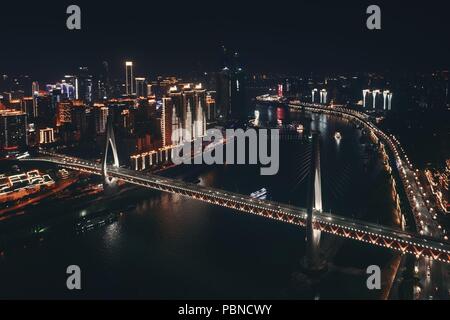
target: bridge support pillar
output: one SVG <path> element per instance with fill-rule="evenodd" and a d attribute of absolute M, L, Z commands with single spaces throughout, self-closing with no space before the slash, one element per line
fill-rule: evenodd
<path fill-rule="evenodd" d="M 320 142 L 318 133 L 313 133 L 312 141 L 313 147 L 310 172 L 308 182 L 307 209 L 307 220 L 305 242 L 306 240 L 306 252 L 303 263 L 304 272 L 316 274 L 322 272 L 327 269 L 326 261 L 320 256 L 320 245 L 321 231 L 317 229 L 314 229 L 314 213 L 322 211 L 321 179 L 320 164 Z"/>
<path fill-rule="evenodd" d="M 111 187 L 116 185 L 116 180 L 118 179 L 108 177 L 107 166 L 108 151 L 110 146 L 112 151 L 113 157 L 113 167 L 119 167 L 119 161 L 116 144 L 113 128 L 111 116 L 109 115 L 107 119 L 107 124 L 106 143 L 103 161 L 102 164 L 102 176 L 104 180 L 104 184 L 105 188 L 107 187 Z"/>
<path fill-rule="evenodd" d="M 142 170 L 145 170 L 146 168 L 146 155 L 144 155 L 146 154 L 142 155 Z"/>

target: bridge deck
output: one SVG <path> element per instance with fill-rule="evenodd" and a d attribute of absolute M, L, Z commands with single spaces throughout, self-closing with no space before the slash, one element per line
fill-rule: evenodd
<path fill-rule="evenodd" d="M 284 222 L 301 226 L 305 225 L 307 215 L 306 209 L 267 200 L 254 199 L 248 196 L 208 187 L 204 187 L 174 179 L 146 173 L 138 172 L 123 168 L 108 166 L 108 176 L 122 180 L 129 183 L 152 189 L 178 194 L 202 201 Z M 450 244 L 438 241 L 434 239 L 406 232 L 396 228 L 389 227 L 323 212 L 315 212 L 314 227 L 324 232 L 374 245 L 383 247 L 403 253 L 429 257 L 443 262 L 450 263 Z M 101 175 L 102 169 L 100 164 L 93 162 L 75 158 L 57 155 L 35 158 L 22 159 L 22 161 L 43 161 L 53 163 L 71 169 Z"/>

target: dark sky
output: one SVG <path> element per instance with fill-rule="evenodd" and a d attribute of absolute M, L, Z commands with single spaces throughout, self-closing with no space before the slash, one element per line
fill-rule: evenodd
<path fill-rule="evenodd" d="M 109 61 L 113 71 L 121 73 L 124 59 L 132 59 L 136 65 L 137 75 L 152 76 L 159 74 L 181 74 L 196 69 L 213 70 L 218 67 L 220 45 L 223 44 L 240 52 L 244 63 L 249 70 L 294 73 L 305 71 L 346 71 L 447 69 L 450 55 L 449 33 L 450 29 L 448 1 L 427 0 L 416 3 L 398 0 L 385 1 L 328 1 L 274 0 L 180 1 L 176 0 L 156 1 L 114 1 L 92 0 L 88 1 L 32 1 L 26 4 L 21 1 L 3 1 L 1 6 L 0 31 L 0 72 L 19 73 L 27 72 L 37 77 L 59 77 L 80 65 L 97 65 L 103 60 Z M 378 4 L 382 11 L 382 31 L 370 31 L 366 29 L 366 7 L 371 4 Z M 69 4 L 78 4 L 82 11 L 82 31 L 69 31 L 66 27 L 66 9 Z"/>

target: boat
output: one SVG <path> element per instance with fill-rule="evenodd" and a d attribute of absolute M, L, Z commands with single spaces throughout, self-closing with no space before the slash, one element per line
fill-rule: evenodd
<path fill-rule="evenodd" d="M 267 192 L 266 188 L 263 188 L 250 194 L 250 197 L 257 199 L 266 199 L 267 193 Z"/>
<path fill-rule="evenodd" d="M 77 232 L 83 232 L 107 225 L 117 221 L 121 213 L 117 212 L 113 212 L 109 213 L 105 211 L 101 211 L 96 213 L 95 213 L 88 217 L 83 217 L 76 223 L 75 228 Z"/>

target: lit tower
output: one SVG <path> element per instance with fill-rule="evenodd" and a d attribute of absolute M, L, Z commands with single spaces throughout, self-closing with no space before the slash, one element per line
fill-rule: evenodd
<path fill-rule="evenodd" d="M 322 89 L 320 92 L 320 103 L 326 104 L 327 100 L 327 91 L 326 89 Z"/>
<path fill-rule="evenodd" d="M 187 142 L 191 142 L 193 139 L 192 140 L 193 133 L 192 114 L 190 100 L 188 100 L 187 105 L 186 113 L 185 124 L 184 129 L 185 127 L 185 132 L 186 136 L 184 138 L 183 136 L 183 141 Z"/>
<path fill-rule="evenodd" d="M 313 89 L 312 92 L 312 103 L 316 102 L 315 101 L 315 93 L 318 92 L 318 89 Z"/>
<path fill-rule="evenodd" d="M 171 137 L 172 139 L 172 121 L 173 117 L 172 113 L 173 109 L 172 103 L 172 99 L 168 97 L 163 97 L 162 100 L 162 106 L 161 125 L 161 129 L 162 143 L 163 147 L 166 147 L 172 144 Z"/>
<path fill-rule="evenodd" d="M 366 108 L 366 98 L 367 94 L 369 94 L 372 92 L 368 89 L 364 89 L 366 90 L 363 90 L 363 108 Z"/>
<path fill-rule="evenodd" d="M 283 97 L 283 84 L 278 84 L 278 97 Z"/>
<path fill-rule="evenodd" d="M 35 81 L 33 82 L 32 83 L 32 96 L 36 96 L 39 95 L 39 83 Z"/>
<path fill-rule="evenodd" d="M 33 106 L 33 116 L 34 118 L 38 117 L 37 100 L 38 100 L 39 92 L 39 83 L 35 81 L 35 82 L 32 83 L 32 88 Z"/>
<path fill-rule="evenodd" d="M 386 110 L 387 104 L 387 97 L 389 93 L 389 90 L 384 90 L 383 93 L 383 110 Z"/>
<path fill-rule="evenodd" d="M 379 93 L 381 93 L 380 90 L 374 90 L 372 91 L 373 99 L 373 109 L 375 109 L 376 105 L 376 98 Z"/>
<path fill-rule="evenodd" d="M 134 80 L 133 73 L 133 62 L 131 61 L 127 61 L 125 62 L 126 72 L 126 95 L 132 95 L 134 92 L 134 83 L 133 78 Z"/>
<path fill-rule="evenodd" d="M 391 110 L 391 106 L 393 94 L 392 92 L 389 92 L 387 96 L 388 100 L 388 108 L 389 112 Z"/>
<path fill-rule="evenodd" d="M 145 97 L 145 91 L 144 93 L 145 87 L 145 81 L 146 79 L 142 77 L 136 77 L 135 80 L 136 84 L 135 88 L 135 92 L 138 98 L 139 97 Z"/>

